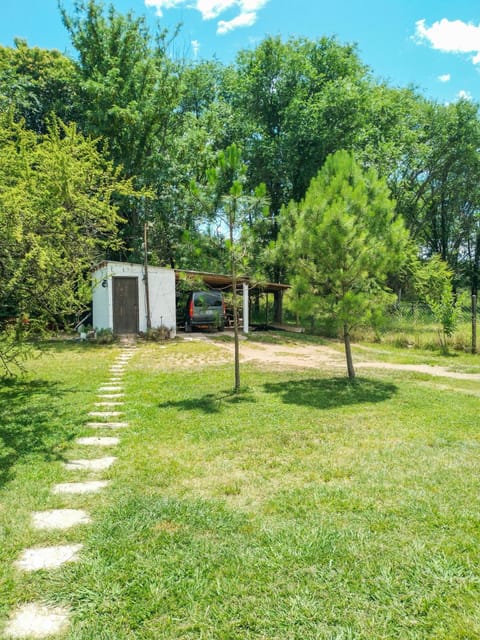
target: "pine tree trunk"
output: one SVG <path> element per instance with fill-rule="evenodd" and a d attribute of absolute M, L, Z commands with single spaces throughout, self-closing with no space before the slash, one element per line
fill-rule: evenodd
<path fill-rule="evenodd" d="M 356 374 L 354 369 L 352 355 L 351 350 L 350 337 L 347 325 L 344 323 L 344 328 L 343 335 L 345 350 L 346 359 L 348 375 L 349 379 L 354 379 Z"/>

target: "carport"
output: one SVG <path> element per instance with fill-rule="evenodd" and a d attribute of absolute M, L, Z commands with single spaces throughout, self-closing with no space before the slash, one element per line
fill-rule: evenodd
<path fill-rule="evenodd" d="M 277 309 L 279 312 L 277 319 L 280 325 L 282 321 L 282 300 L 284 292 L 290 288 L 290 285 L 279 283 L 274 283 L 255 280 L 249 277 L 237 277 L 237 294 L 242 295 L 243 299 L 243 332 L 248 334 L 250 327 L 250 296 L 252 293 L 259 294 L 264 294 L 267 296 L 266 301 L 267 316 L 265 324 L 268 324 L 268 296 L 271 292 L 277 299 Z M 175 275 L 177 283 L 182 278 L 194 280 L 201 280 L 207 288 L 231 292 L 233 288 L 232 276 L 221 274 L 188 270 L 175 269 Z"/>

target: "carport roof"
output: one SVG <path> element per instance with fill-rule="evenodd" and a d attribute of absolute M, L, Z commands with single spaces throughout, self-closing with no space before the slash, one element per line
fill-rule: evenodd
<path fill-rule="evenodd" d="M 232 287 L 232 276 L 228 275 L 180 269 L 175 269 L 176 280 L 178 281 L 182 275 L 192 278 L 200 278 L 208 287 L 219 289 L 227 289 Z M 238 284 L 247 283 L 252 290 L 258 290 L 263 293 L 269 293 L 286 290 L 290 288 L 289 284 L 275 283 L 255 280 L 249 277 L 237 277 Z"/>

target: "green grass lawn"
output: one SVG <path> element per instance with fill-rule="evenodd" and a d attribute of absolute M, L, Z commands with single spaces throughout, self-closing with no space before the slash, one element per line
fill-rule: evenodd
<path fill-rule="evenodd" d="M 113 482 L 101 495 L 68 498 L 68 504 L 89 510 L 94 524 L 51 535 L 30 530 L 30 511 L 65 506 L 66 498 L 50 494 L 52 484 L 74 478 L 62 469 L 61 460 L 86 454 L 72 440 L 89 432 L 83 425 L 99 384 L 108 378 L 108 366 L 120 352 L 117 346 L 53 345 L 44 357 L 31 363 L 31 377 L 0 387 L 0 437 L 4 442 L 0 491 L 0 625 L 16 605 L 38 599 L 72 608 L 72 624 L 66 636 L 69 640 L 258 639 L 298 640 L 399 639 L 471 640 L 480 638 L 480 460 L 479 401 L 473 383 L 394 371 L 374 371 L 353 384 L 324 370 L 269 370 L 251 365 L 242 367 L 243 394 L 232 397 L 233 369 L 210 343 L 177 342 L 166 345 L 140 345 L 126 372 L 128 430 L 122 430 L 117 464 L 102 475 Z M 65 540 L 85 543 L 80 562 L 54 571 L 20 574 L 12 565 L 24 547 Z M 476 360 L 460 358 L 454 368 L 475 371 Z M 405 351 L 390 351 L 391 359 L 411 356 Z M 438 363 L 451 366 L 448 357 Z"/>

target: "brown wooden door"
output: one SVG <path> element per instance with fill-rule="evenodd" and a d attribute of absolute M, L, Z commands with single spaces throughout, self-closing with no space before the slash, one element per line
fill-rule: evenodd
<path fill-rule="evenodd" d="M 113 277 L 113 332 L 116 334 L 123 334 L 138 333 L 139 328 L 138 297 L 138 278 L 134 277 Z"/>

